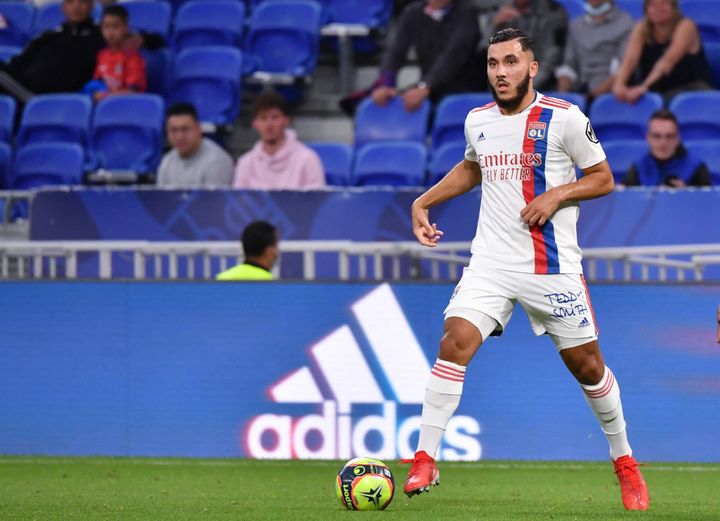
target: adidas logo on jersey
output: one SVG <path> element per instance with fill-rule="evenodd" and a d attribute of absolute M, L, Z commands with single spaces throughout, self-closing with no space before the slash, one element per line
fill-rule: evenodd
<path fill-rule="evenodd" d="M 578 326 L 579 328 L 582 327 L 589 326 L 590 324 L 590 323 L 587 318 L 588 317 L 583 317 Z"/>
<path fill-rule="evenodd" d="M 477 142 L 479 142 L 485 140 L 484 132 L 480 132 L 479 137 L 478 135 Z"/>
<path fill-rule="evenodd" d="M 382 284 L 351 304 L 350 308 L 360 327 L 361 335 L 354 334 L 350 324 L 342 325 L 308 348 L 311 363 L 294 370 L 271 385 L 266 393 L 272 402 L 286 409 L 307 411 L 309 405 L 315 404 L 319 411 L 302 416 L 280 415 L 274 411 L 256 416 L 249 421 L 244 430 L 246 457 L 284 459 L 294 458 L 347 459 L 355 455 L 391 459 L 412 456 L 420 419 L 419 415 L 425 392 L 425 380 L 430 371 L 430 365 L 390 285 Z M 480 425 L 474 417 L 458 415 L 452 418 L 447 428 L 439 457 L 446 460 L 478 460 L 481 456 L 481 446 L 477 436 L 480 432 Z M 371 356 L 366 358 L 358 338 L 367 338 Z M 374 409 L 380 414 L 367 414 Z"/>

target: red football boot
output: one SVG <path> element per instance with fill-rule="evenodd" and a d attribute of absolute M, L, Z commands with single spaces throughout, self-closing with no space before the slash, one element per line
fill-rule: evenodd
<path fill-rule="evenodd" d="M 649 505 L 649 497 L 647 485 L 640 470 L 639 470 L 637 461 L 631 456 L 622 456 L 613 462 L 620 486 L 623 504 L 626 510 L 647 510 Z"/>
<path fill-rule="evenodd" d="M 405 482 L 404 489 L 405 494 L 409 497 L 424 492 L 429 492 L 430 487 L 439 485 L 439 471 L 434 459 L 428 455 L 425 451 L 418 451 L 415 455 L 414 459 L 405 459 L 400 461 L 403 463 L 411 463 L 412 465 Z"/>

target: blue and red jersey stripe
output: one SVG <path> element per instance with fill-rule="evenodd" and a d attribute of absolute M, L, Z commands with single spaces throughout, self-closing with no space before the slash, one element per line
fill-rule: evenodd
<path fill-rule="evenodd" d="M 522 180 L 523 195 L 526 203 L 530 203 L 533 199 L 547 190 L 545 172 L 545 167 L 547 151 L 547 145 L 553 109 L 536 106 L 531 109 L 527 119 L 523 144 L 523 152 L 530 154 L 540 154 L 542 159 L 541 165 L 532 167 L 530 177 Z M 531 226 L 530 230 L 535 256 L 535 274 L 553 274 L 560 273 L 559 258 L 553 223 L 549 220 L 542 226 Z M 529 138 L 530 123 L 545 122 L 545 128 L 542 136 L 536 139 Z"/>

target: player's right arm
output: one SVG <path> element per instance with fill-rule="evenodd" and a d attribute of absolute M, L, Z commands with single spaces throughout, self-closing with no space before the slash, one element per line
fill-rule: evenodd
<path fill-rule="evenodd" d="M 479 184 L 482 179 L 480 166 L 477 162 L 464 159 L 452 168 L 449 173 L 430 189 L 414 201 L 412 205 L 412 220 L 413 232 L 420 243 L 426 246 L 434 247 L 444 233 L 437 228 L 435 223 L 429 224 L 429 208 L 469 191 Z"/>

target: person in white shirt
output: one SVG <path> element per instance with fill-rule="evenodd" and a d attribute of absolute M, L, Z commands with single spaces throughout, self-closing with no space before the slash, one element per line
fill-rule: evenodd
<path fill-rule="evenodd" d="M 578 381 L 609 442 L 611 455 L 620 484 L 623 504 L 627 510 L 647 510 L 648 490 L 628 442 L 618 385 L 612 372 L 606 366 L 598 345 L 597 326 L 581 265 L 581 251 L 577 244 L 576 223 L 579 212 L 578 201 L 607 195 L 614 187 L 612 172 L 587 117 L 575 105 L 537 93 L 532 82 L 539 71 L 531 40 L 519 29 L 500 30 L 489 41 L 487 68 L 489 84 L 495 101 L 471 111 L 465 120 L 466 156 L 440 181 L 412 203 L 412 230 L 420 243 L 433 248 L 442 237 L 442 231 L 429 221 L 429 208 L 483 184 L 482 201 L 476 236 L 472 244 L 472 257 L 445 311 L 444 333 L 436 361 L 427 382 L 417 450 L 403 491 L 410 496 L 426 491 L 440 480 L 434 458 L 446 427 L 460 400 L 467 365 L 487 336 L 502 334 L 517 301 L 527 313 L 535 335 L 549 334 L 567 368 Z M 575 165 L 583 171 L 582 179 L 576 179 Z"/>

